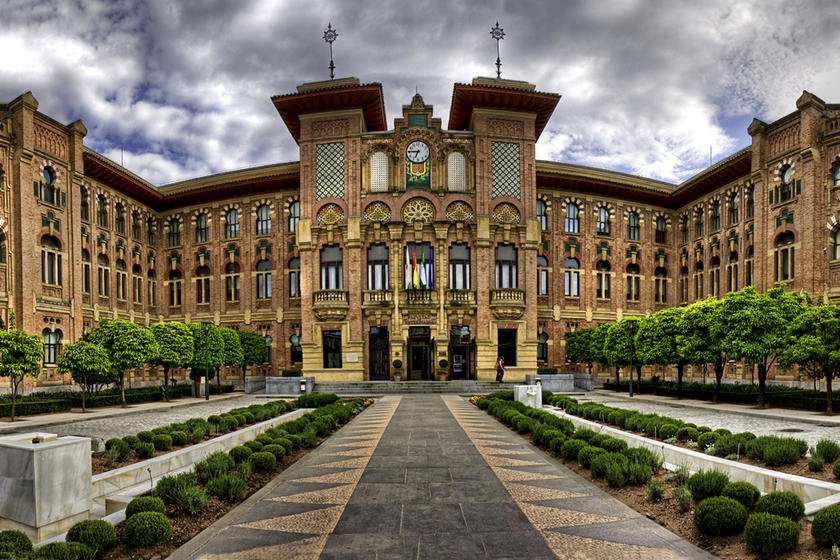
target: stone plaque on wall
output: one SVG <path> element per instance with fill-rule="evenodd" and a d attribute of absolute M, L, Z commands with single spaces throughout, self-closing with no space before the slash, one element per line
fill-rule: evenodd
<path fill-rule="evenodd" d="M 346 362 L 351 363 L 357 363 L 358 361 L 358 353 L 347 353 L 346 356 Z"/>
<path fill-rule="evenodd" d="M 409 325 L 433 325 L 436 321 L 434 315 L 423 314 L 425 315 L 407 315 L 404 320 L 404 324 Z"/>

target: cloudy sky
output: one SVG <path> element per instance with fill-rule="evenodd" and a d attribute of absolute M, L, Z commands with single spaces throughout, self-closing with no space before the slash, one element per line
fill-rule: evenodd
<path fill-rule="evenodd" d="M 498 20 L 506 35 L 501 42 L 502 77 L 534 82 L 540 90 L 564 95 L 538 144 L 538 158 L 607 168 L 672 182 L 685 180 L 709 165 L 710 147 L 714 162 L 750 144 L 746 129 L 754 116 L 769 122 L 793 111 L 801 90 L 809 90 L 830 103 L 840 103 L 840 4 L 835 0 L 359 0 L 113 0 L 0 0 L 0 102 L 8 102 L 27 90 L 33 92 L 43 113 L 65 123 L 81 118 L 89 131 L 86 144 L 157 185 L 221 171 L 298 159 L 297 147 L 270 101 L 270 96 L 292 92 L 298 83 L 328 79 L 329 49 L 322 37 L 329 21 L 340 34 L 333 47 L 337 76 L 383 83 L 389 126 L 417 89 L 446 124 L 453 83 L 495 74 L 495 43 L 488 32 Z"/>

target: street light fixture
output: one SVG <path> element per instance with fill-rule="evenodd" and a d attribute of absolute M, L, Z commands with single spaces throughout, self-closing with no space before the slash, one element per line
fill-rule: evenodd
<path fill-rule="evenodd" d="M 630 360 L 629 383 L 629 396 L 633 398 L 633 375 L 634 337 L 637 327 L 637 320 L 634 318 L 629 318 L 626 322 L 627 331 L 630 337 Z"/>
<path fill-rule="evenodd" d="M 209 331 L 211 326 L 211 322 L 204 322 L 202 323 L 205 335 L 205 400 L 209 400 Z"/>

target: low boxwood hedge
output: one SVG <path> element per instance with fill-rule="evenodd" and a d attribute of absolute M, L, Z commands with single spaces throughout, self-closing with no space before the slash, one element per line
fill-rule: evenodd
<path fill-rule="evenodd" d="M 774 556 L 784 554 L 791 551 L 798 545 L 800 532 L 797 524 L 788 518 L 767 513 L 756 513 L 749 518 L 744 528 L 744 538 L 749 550 L 762 556 Z"/>

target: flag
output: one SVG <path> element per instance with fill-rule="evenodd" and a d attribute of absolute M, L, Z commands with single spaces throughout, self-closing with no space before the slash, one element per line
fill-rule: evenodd
<path fill-rule="evenodd" d="M 416 257 L 416 245 L 414 245 L 413 260 L 413 270 L 412 277 L 413 287 L 415 290 L 417 289 L 418 281 L 417 260 Z"/>
<path fill-rule="evenodd" d="M 427 289 L 427 273 L 425 257 L 425 248 L 421 246 L 421 257 L 420 280 L 420 289 Z"/>
<path fill-rule="evenodd" d="M 408 248 L 406 246 L 405 253 L 405 278 L 404 276 L 405 282 L 405 288 L 410 290 L 412 286 L 411 275 L 411 267 Z"/>
<path fill-rule="evenodd" d="M 433 289 L 433 248 L 430 248 L 429 260 L 428 265 L 428 289 Z"/>

